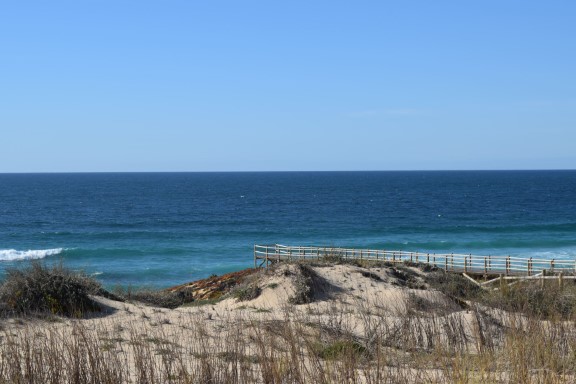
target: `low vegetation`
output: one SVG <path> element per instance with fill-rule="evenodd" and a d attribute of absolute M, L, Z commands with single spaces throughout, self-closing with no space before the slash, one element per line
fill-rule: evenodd
<path fill-rule="evenodd" d="M 139 306 L 138 322 L 118 323 L 91 323 L 86 320 L 75 320 L 68 325 L 54 322 L 38 324 L 37 315 L 77 317 L 100 309 L 92 295 L 105 293 L 97 282 L 83 274 L 70 271 L 61 266 L 49 267 L 35 263 L 23 269 L 10 270 L 0 288 L 0 300 L 6 316 L 0 324 L 0 383 L 244 383 L 504 383 L 576 383 L 576 285 L 567 281 L 561 286 L 556 281 L 519 283 L 488 291 L 460 276 L 414 265 L 366 265 L 351 274 L 366 279 L 367 284 L 384 284 L 383 270 L 390 276 L 389 286 L 407 294 L 406 305 L 393 313 L 385 302 L 368 302 L 359 296 L 352 312 L 338 306 L 334 288 L 317 273 L 319 265 L 296 264 L 292 270 L 295 290 L 289 305 L 276 312 L 265 309 L 256 310 L 248 303 L 224 317 L 217 317 L 214 307 L 220 298 L 193 308 L 195 315 L 185 311 L 175 318 L 162 317 L 173 310 Z M 163 291 L 117 290 L 112 296 L 130 303 L 149 303 L 156 307 L 173 308 L 183 301 L 180 294 Z M 278 292 L 282 286 L 267 282 L 264 271 L 231 290 L 228 296 L 248 302 L 267 290 Z M 431 293 L 440 293 L 447 299 L 445 304 L 438 304 Z"/>
<path fill-rule="evenodd" d="M 256 284 L 247 284 L 249 285 L 244 285 L 237 288 L 231 291 L 231 296 L 235 298 L 239 301 L 249 301 L 254 299 L 261 295 L 261 288 Z"/>
<path fill-rule="evenodd" d="M 101 306 L 89 296 L 99 293 L 102 289 L 97 281 L 80 272 L 74 272 L 60 265 L 48 267 L 38 262 L 33 262 L 25 268 L 12 268 L 7 270 L 5 279 L 0 288 L 0 300 L 6 314 L 15 314 L 21 316 L 35 316 L 58 315 L 69 317 L 81 317 L 87 312 L 99 311 Z"/>
<path fill-rule="evenodd" d="M 149 288 L 133 288 L 131 287 L 127 288 L 117 287 L 113 293 L 118 297 L 129 302 L 138 302 L 157 307 L 173 309 L 182 305 L 185 301 L 185 297 L 184 295 L 164 290 L 160 290 Z"/>

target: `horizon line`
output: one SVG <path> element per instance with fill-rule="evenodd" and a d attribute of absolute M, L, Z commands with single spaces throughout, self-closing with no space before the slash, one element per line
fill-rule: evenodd
<path fill-rule="evenodd" d="M 529 169 L 511 169 L 418 169 L 404 170 L 400 169 L 384 170 L 256 170 L 234 171 L 23 171 L 0 171 L 0 175 L 17 174 L 72 174 L 175 174 L 198 173 L 332 173 L 377 172 L 529 172 L 544 171 L 548 172 L 563 171 L 576 171 L 576 168 L 551 168 L 547 169 L 543 168 Z"/>

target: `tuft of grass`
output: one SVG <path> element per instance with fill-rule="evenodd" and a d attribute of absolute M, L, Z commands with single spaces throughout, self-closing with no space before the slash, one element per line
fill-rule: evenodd
<path fill-rule="evenodd" d="M 300 263 L 296 265 L 300 273 L 297 276 L 295 280 L 295 290 L 294 295 L 289 298 L 289 303 L 294 304 L 304 304 L 312 302 L 313 296 L 312 288 L 313 280 L 316 275 L 312 268 L 307 265 Z"/>
<path fill-rule="evenodd" d="M 100 305 L 90 298 L 91 294 L 99 293 L 103 289 L 97 281 L 83 273 L 71 271 L 61 265 L 47 266 L 38 261 L 34 261 L 24 268 L 7 269 L 5 279 L 0 288 L 0 300 L 8 312 L 20 315 L 60 315 L 68 317 L 81 317 L 87 312 L 96 312 L 101 310 Z"/>
<path fill-rule="evenodd" d="M 153 306 L 171 309 L 177 308 L 184 303 L 184 298 L 181 294 L 164 290 L 156 290 L 148 288 L 142 288 L 134 289 L 130 287 L 125 289 L 120 287 L 116 289 L 115 294 L 123 299 L 127 301 L 134 301 Z"/>
<path fill-rule="evenodd" d="M 239 287 L 231 292 L 231 296 L 235 298 L 239 301 L 247 301 L 252 300 L 260 296 L 261 292 L 261 288 L 254 284 L 250 284 L 245 286 Z"/>
<path fill-rule="evenodd" d="M 542 287 L 539 282 L 530 281 L 526 281 L 510 286 L 506 285 L 500 290 L 487 293 L 483 296 L 481 301 L 485 304 L 494 307 L 513 312 L 520 312 L 532 317 L 540 319 L 562 319 L 567 320 L 576 318 L 576 286 L 570 285 L 561 288 L 554 284 L 549 284 Z"/>
<path fill-rule="evenodd" d="M 425 278 L 426 283 L 430 285 L 431 288 L 435 289 L 452 298 L 464 300 L 471 300 L 479 298 L 484 292 L 481 288 L 459 274 L 447 272 L 439 269 L 427 274 Z"/>
<path fill-rule="evenodd" d="M 336 340 L 334 342 L 324 346 L 318 351 L 318 356 L 326 360 L 337 360 L 355 358 L 363 357 L 368 355 L 367 349 L 359 343 L 355 341 L 351 340 Z"/>

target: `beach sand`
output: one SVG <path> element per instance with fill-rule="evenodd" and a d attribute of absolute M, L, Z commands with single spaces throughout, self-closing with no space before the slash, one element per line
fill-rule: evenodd
<path fill-rule="evenodd" d="M 159 308 L 134 302 L 121 302 L 99 297 L 94 298 L 106 308 L 104 312 L 85 319 L 28 320 L 12 319 L 3 321 L 0 336 L 2 340 L 0 374 L 5 378 L 13 368 L 17 355 L 31 360 L 30 375 L 37 378 L 49 365 L 62 376 L 56 382 L 176 382 L 237 383 L 312 382 L 452 382 L 459 375 L 488 382 L 511 382 L 511 373 L 505 369 L 487 368 L 491 363 L 478 363 L 474 360 L 488 351 L 506 347 L 504 329 L 518 325 L 527 319 L 493 309 L 477 307 L 473 303 L 459 302 L 428 285 L 426 272 L 414 267 L 372 267 L 338 264 L 314 265 L 282 264 L 272 268 L 242 275 L 243 285 L 217 301 L 197 302 L 174 309 Z M 175 290 L 186 290 L 195 284 L 184 284 Z"/>

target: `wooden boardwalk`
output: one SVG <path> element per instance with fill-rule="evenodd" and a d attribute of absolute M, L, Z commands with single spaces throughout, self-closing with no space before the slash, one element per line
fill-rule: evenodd
<path fill-rule="evenodd" d="M 572 260 L 564 260 L 514 257 L 510 256 L 483 256 L 468 254 L 442 254 L 415 252 L 343 248 L 333 247 L 317 247 L 276 245 L 254 245 L 254 261 L 255 267 L 266 266 L 272 262 L 285 261 L 333 259 L 346 260 L 364 260 L 383 261 L 395 263 L 409 262 L 426 264 L 452 272 L 474 275 L 489 276 L 524 277 L 552 275 L 576 275 L 576 263 Z"/>

